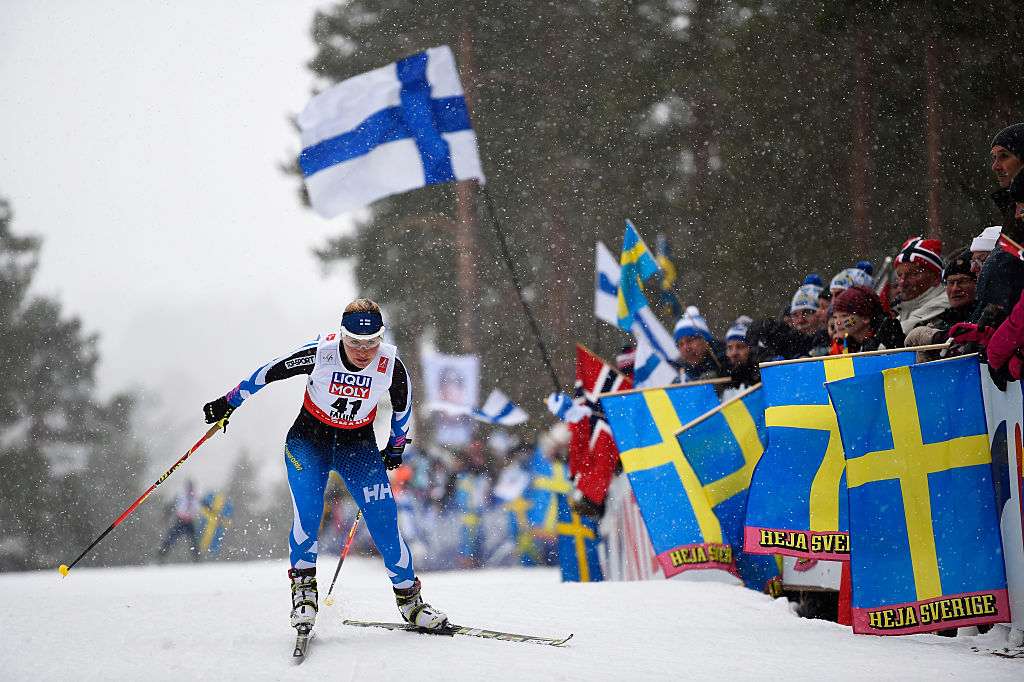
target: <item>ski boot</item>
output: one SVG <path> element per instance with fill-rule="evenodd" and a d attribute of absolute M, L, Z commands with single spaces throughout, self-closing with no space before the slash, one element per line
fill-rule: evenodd
<path fill-rule="evenodd" d="M 394 588 L 398 608 L 403 618 L 406 622 L 426 630 L 443 630 L 449 626 L 447 615 L 424 602 L 421 596 L 421 584 L 418 577 L 412 587 L 402 589 Z"/>
<path fill-rule="evenodd" d="M 293 568 L 288 571 L 288 575 L 291 580 L 292 599 L 291 626 L 302 632 L 307 633 L 313 628 L 318 608 L 318 596 L 315 567 L 300 569 Z"/>

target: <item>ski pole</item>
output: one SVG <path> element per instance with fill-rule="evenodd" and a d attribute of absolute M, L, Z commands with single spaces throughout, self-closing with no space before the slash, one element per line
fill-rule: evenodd
<path fill-rule="evenodd" d="M 73 561 L 68 565 L 62 564 L 58 569 L 62 576 L 67 576 L 70 570 L 74 566 L 114 529 L 123 521 L 162 483 L 202 445 L 218 431 L 224 429 L 227 423 L 226 417 L 216 423 L 180 458 L 165 472 L 101 534 Z"/>
<path fill-rule="evenodd" d="M 340 555 L 338 564 L 327 594 L 325 601 L 325 606 L 332 606 L 334 601 L 331 595 L 336 581 L 340 572 L 343 563 L 350 549 L 353 539 L 362 516 L 362 512 L 360 509 L 356 516 L 349 532 L 344 546 Z"/>

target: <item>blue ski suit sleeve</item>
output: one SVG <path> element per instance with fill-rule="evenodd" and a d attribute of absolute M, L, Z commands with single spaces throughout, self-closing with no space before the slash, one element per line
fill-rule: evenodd
<path fill-rule="evenodd" d="M 248 378 L 244 379 L 224 396 L 230 405 L 237 408 L 249 397 L 271 382 L 299 375 L 308 375 L 312 373 L 316 358 L 318 339 L 314 339 L 287 355 L 277 358 L 255 370 Z"/>
<path fill-rule="evenodd" d="M 404 363 L 396 355 L 391 387 L 389 391 L 393 409 L 389 445 L 401 446 L 411 439 L 410 429 L 411 425 L 412 391 L 412 383 Z"/>

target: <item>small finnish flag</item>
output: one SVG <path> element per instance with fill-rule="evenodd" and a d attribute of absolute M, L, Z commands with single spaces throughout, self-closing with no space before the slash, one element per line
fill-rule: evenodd
<path fill-rule="evenodd" d="M 618 326 L 618 292 L 620 280 L 620 265 L 610 250 L 599 240 L 596 245 L 594 314 L 597 318 L 614 326 Z"/>
<path fill-rule="evenodd" d="M 471 414 L 474 418 L 487 423 L 514 426 L 528 421 L 528 414 L 514 403 L 500 390 L 494 389 L 490 394 L 484 404 L 479 408 L 472 410 Z"/>
<path fill-rule="evenodd" d="M 428 185 L 470 179 L 485 183 L 468 109 L 452 51 L 447 45 L 426 50 L 337 84 L 315 96 L 297 118 L 303 146 L 299 161 L 313 208 L 326 219 L 366 206 L 379 199 Z"/>
<path fill-rule="evenodd" d="M 678 371 L 671 362 L 679 359 L 679 351 L 671 336 L 649 307 L 644 307 L 637 314 L 632 327 L 632 332 L 636 340 L 636 354 L 634 366 L 633 384 L 634 388 L 660 387 L 679 382 L 680 378 Z"/>

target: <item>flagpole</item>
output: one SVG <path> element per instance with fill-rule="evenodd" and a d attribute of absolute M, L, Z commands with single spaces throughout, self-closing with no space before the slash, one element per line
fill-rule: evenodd
<path fill-rule="evenodd" d="M 946 349 L 953 344 L 948 339 L 946 342 L 919 346 L 884 349 L 854 353 L 799 358 L 759 363 L 759 368 L 818 361 L 826 361 L 845 358 L 855 358 L 898 353 L 903 352 L 921 352 Z"/>
<path fill-rule="evenodd" d="M 649 391 L 696 387 L 708 385 L 715 386 L 729 383 L 734 380 L 730 377 L 726 376 L 688 382 L 641 388 L 636 388 L 599 394 L 597 398 L 620 396 L 630 394 L 643 393 Z"/>
<path fill-rule="evenodd" d="M 753 386 L 746 389 L 712 409 L 682 426 L 676 433 L 677 436 L 697 425 L 705 421 L 715 414 L 719 413 L 725 408 L 735 403 L 740 401 L 756 391 L 761 389 L 763 384 L 759 382 Z"/>
<path fill-rule="evenodd" d="M 520 302 L 534 335 L 536 343 L 541 353 L 544 362 L 552 380 L 556 392 L 563 391 L 563 384 L 559 379 L 553 365 L 547 348 L 544 342 L 538 325 L 528 305 L 511 257 L 504 232 L 498 220 L 492 199 L 485 185 L 481 187 L 491 222 L 498 237 L 502 253 Z"/>

